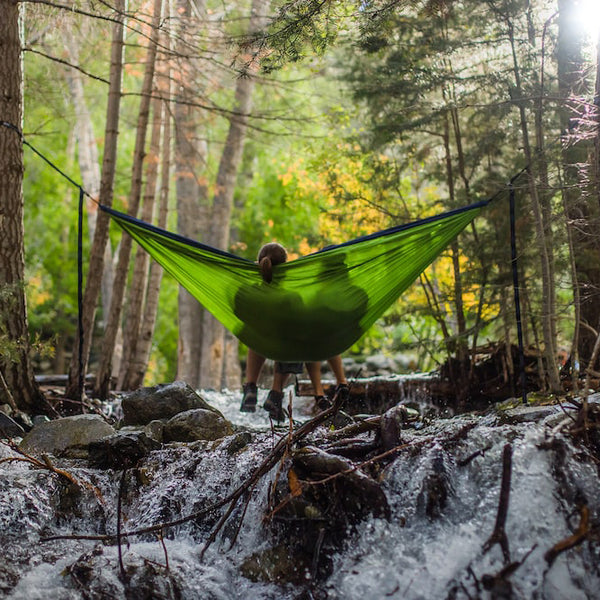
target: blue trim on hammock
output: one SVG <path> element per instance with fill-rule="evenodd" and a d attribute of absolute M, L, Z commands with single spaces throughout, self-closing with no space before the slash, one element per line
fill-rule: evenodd
<path fill-rule="evenodd" d="M 465 212 L 486 206 L 491 200 L 486 200 L 407 223 L 366 235 L 335 245 L 331 245 L 306 256 L 323 253 L 332 250 L 389 235 L 425 224 L 441 220 Z M 110 214 L 145 229 L 184 244 L 204 250 L 221 256 L 255 264 L 252 260 L 224 251 L 158 227 L 109 207 L 99 204 L 101 209 Z"/>
<path fill-rule="evenodd" d="M 407 230 L 418 226 L 440 220 L 465 212 L 486 206 L 491 201 L 490 199 L 448 211 L 435 215 L 393 227 L 359 237 L 336 245 L 331 245 L 311 254 L 316 254 L 330 251 L 342 247 L 353 245 L 361 242 L 396 233 L 403 230 Z"/>
<path fill-rule="evenodd" d="M 222 250 L 161 228 L 106 206 L 99 204 L 100 209 L 101 209 L 109 214 L 147 230 L 158 234 L 177 242 L 209 252 L 223 257 L 230 258 L 252 264 L 256 264 L 254 261 Z"/>

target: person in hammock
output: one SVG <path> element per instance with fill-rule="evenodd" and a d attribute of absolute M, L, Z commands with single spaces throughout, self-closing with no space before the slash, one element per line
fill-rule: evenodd
<path fill-rule="evenodd" d="M 290 373 L 302 373 L 302 363 L 288 363 L 276 362 L 272 386 L 263 407 L 274 421 L 282 421 L 285 416 L 282 405 L 283 401 L 283 388 Z M 257 381 L 266 358 L 249 348 L 246 369 L 246 382 L 243 387 L 243 396 L 240 408 L 241 412 L 255 412 L 257 402 Z M 284 247 L 277 243 L 271 242 L 262 247 L 258 255 L 258 261 L 263 281 L 268 284 L 272 281 L 272 267 L 287 261 L 287 253 Z M 306 366 L 315 391 L 315 401 L 318 408 L 322 410 L 328 407 L 328 402 L 325 396 L 321 382 L 320 363 L 316 362 L 309 362 Z M 341 357 L 338 355 L 328 360 L 336 378 L 338 386 L 348 386 L 344 373 Z M 290 303 L 295 302 L 292 297 Z"/>

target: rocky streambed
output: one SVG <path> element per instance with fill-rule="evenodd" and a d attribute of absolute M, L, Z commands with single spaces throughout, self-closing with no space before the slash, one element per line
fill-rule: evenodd
<path fill-rule="evenodd" d="M 408 398 L 379 415 L 312 414 L 309 401 L 288 390 L 295 422 L 272 427 L 264 411 L 242 415 L 236 394 L 209 392 L 199 394 L 178 383 L 137 392 L 110 406 L 99 407 L 103 412 L 38 423 L 27 433 L 0 420 L 3 442 L 0 446 L 0 534 L 1 540 L 0 595 L 11 599 L 148 598 L 235 599 L 365 598 L 599 598 L 600 585 L 600 395 L 591 396 L 587 405 L 574 401 L 545 406 L 524 406 L 509 402 L 482 411 L 443 418 L 428 417 Z"/>

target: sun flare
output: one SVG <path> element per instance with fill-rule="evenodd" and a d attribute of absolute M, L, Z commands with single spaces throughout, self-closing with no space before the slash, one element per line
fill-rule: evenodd
<path fill-rule="evenodd" d="M 577 20 L 588 37 L 595 43 L 598 41 L 598 37 L 600 33 L 600 0 L 575 0 Z"/>

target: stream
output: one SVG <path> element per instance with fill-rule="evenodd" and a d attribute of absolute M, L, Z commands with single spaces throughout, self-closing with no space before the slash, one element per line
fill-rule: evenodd
<path fill-rule="evenodd" d="M 11 600 L 142 598 L 222 600 L 245 599 L 425 599 L 481 598 L 600 599 L 600 516 L 599 419 L 589 433 L 572 433 L 577 412 L 572 405 L 492 408 L 482 413 L 432 418 L 414 417 L 403 422 L 395 450 L 353 472 L 353 485 L 369 484 L 381 497 L 339 486 L 330 488 L 327 497 L 320 486 L 298 488 L 293 477 L 303 475 L 289 447 L 285 457 L 256 482 L 217 532 L 213 543 L 204 547 L 225 509 L 220 509 L 161 531 L 121 539 L 120 550 L 114 539 L 50 539 L 58 536 L 115 534 L 118 526 L 118 499 L 121 486 L 121 531 L 132 531 L 200 512 L 241 485 L 288 432 L 286 425 L 272 430 L 266 412 L 239 413 L 239 393 L 201 392 L 202 397 L 232 424 L 234 433 L 218 441 L 172 442 L 150 452 L 131 470 L 99 469 L 83 458 L 50 457 L 53 466 L 68 473 L 73 481 L 27 462 L 14 448 L 0 443 L 0 533 L 1 539 L 0 596 Z M 506 447 L 513 462 L 504 530 L 506 543 L 488 543 L 496 525 Z M 335 446 L 330 422 L 312 430 L 300 444 L 306 452 Z M 287 490 L 289 503 L 270 519 L 267 514 L 277 487 Z M 350 450 L 373 445 L 374 431 L 354 433 Z M 330 514 L 324 507 L 337 501 L 331 494 L 356 494 L 355 510 L 342 500 Z M 306 399 L 295 398 L 298 425 L 311 419 Z M 303 517 L 291 512 L 290 505 L 303 499 L 308 488 L 315 494 L 305 503 Z M 600 412 L 600 393 L 589 398 L 594 420 Z M 376 449 L 361 458 L 343 458 L 356 465 L 382 452 Z M 294 544 L 296 534 L 308 541 L 310 553 Z M 366 506 L 373 497 L 380 506 Z"/>

